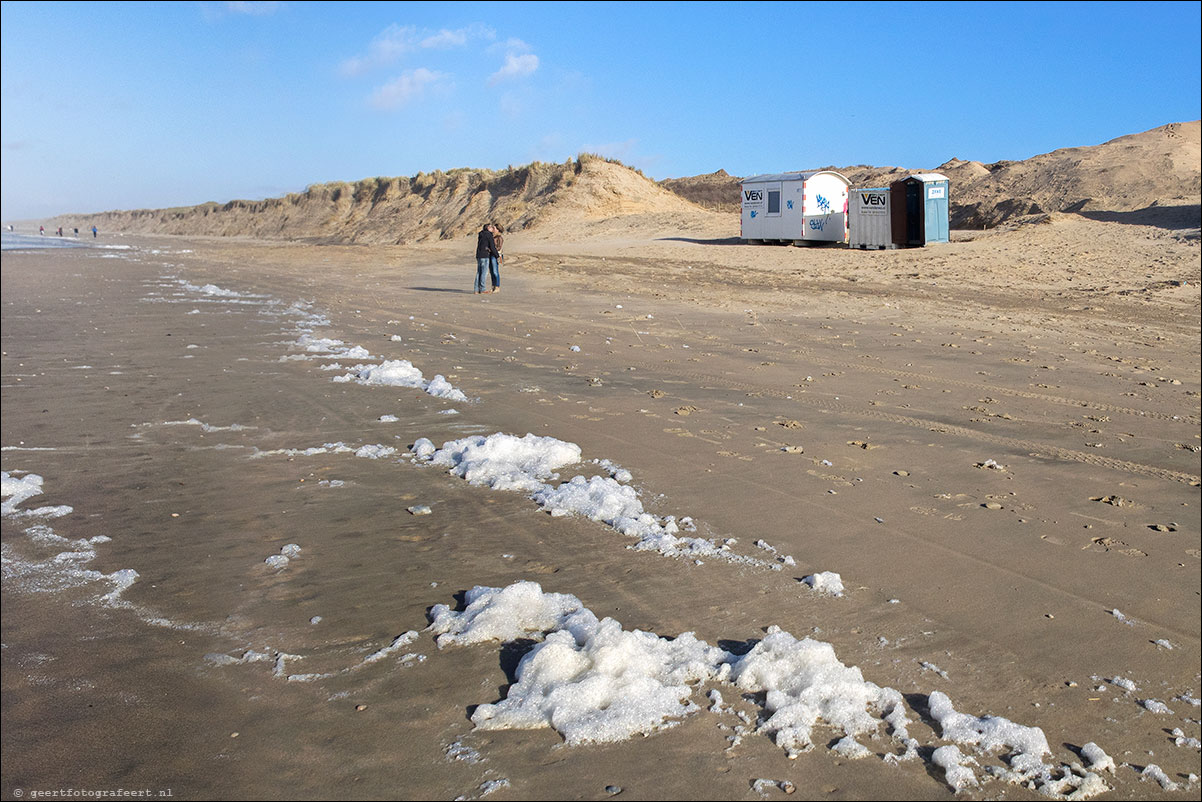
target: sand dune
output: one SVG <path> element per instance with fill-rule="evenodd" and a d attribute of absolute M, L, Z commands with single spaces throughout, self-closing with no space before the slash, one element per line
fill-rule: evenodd
<path fill-rule="evenodd" d="M 633 216 L 632 223 L 692 229 L 713 214 L 727 216 L 738 211 L 738 178 L 723 171 L 655 183 L 638 171 L 614 161 L 586 154 L 562 164 L 535 163 L 502 171 L 468 169 L 313 185 L 302 193 L 257 201 L 239 200 L 172 209 L 121 211 L 55 218 L 51 225 L 98 226 L 105 230 L 135 233 L 248 237 L 346 244 L 401 244 L 452 239 L 470 235 L 485 220 L 495 220 L 507 230 L 534 230 L 545 236 L 558 236 L 564 226 L 587 229 L 601 222 Z M 954 229 L 988 229 L 1024 216 L 1061 212 L 1095 215 L 1147 211 L 1143 218 L 1197 217 L 1200 182 L 1200 126 L 1195 121 L 1168 125 L 1094 146 L 1066 148 L 1021 161 L 986 163 L 953 159 L 934 167 L 829 166 L 847 175 L 855 186 L 879 186 L 914 172 L 933 170 L 949 175 L 952 185 L 951 223 Z"/>
<path fill-rule="evenodd" d="M 1194 121 L 1167 125 L 1142 133 L 1126 136 L 1095 146 L 1065 148 L 1020 161 L 1000 161 L 988 164 L 954 158 L 936 166 L 891 167 L 853 166 L 827 166 L 846 175 L 855 186 L 880 186 L 911 173 L 932 170 L 947 175 L 952 182 L 951 217 L 952 228 L 971 229 L 990 228 L 1026 215 L 1059 212 L 1130 212 L 1147 208 L 1174 207 L 1193 204 L 1195 220 L 1200 183 L 1200 123 Z M 739 178 L 722 172 L 663 181 L 662 185 L 707 208 L 737 212 Z M 813 169 L 814 165 L 795 165 L 789 169 Z"/>
<path fill-rule="evenodd" d="M 586 154 L 563 164 L 536 163 L 502 171 L 459 169 L 448 172 L 421 173 L 411 178 L 372 178 L 356 182 L 313 185 L 302 193 L 258 201 L 242 201 L 158 210 L 115 211 L 85 216 L 63 216 L 71 225 L 100 226 L 103 230 L 139 233 L 253 237 L 349 244 L 400 244 L 454 238 L 471 234 L 486 220 L 494 220 L 510 231 L 560 221 L 565 215 L 593 219 L 652 212 L 691 212 L 693 205 L 625 166 Z"/>
<path fill-rule="evenodd" d="M 983 175 L 975 162 L 957 163 L 954 169 L 940 168 L 953 179 L 957 201 L 953 214 L 954 226 L 972 228 L 995 225 L 1017 215 L 1053 212 L 1129 212 L 1156 206 L 1175 206 L 1190 202 L 1196 204 L 1200 186 L 1200 129 L 1198 121 L 1174 123 L 1139 134 L 1125 136 L 1094 147 L 1065 148 L 1018 162 L 1000 162 L 984 166 L 988 173 Z"/>

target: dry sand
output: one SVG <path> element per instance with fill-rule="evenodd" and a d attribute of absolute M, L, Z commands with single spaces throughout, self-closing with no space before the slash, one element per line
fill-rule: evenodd
<path fill-rule="evenodd" d="M 914 251 L 874 253 L 735 245 L 738 221 L 714 215 L 689 228 L 618 219 L 604 225 L 548 227 L 507 236 L 503 292 L 471 295 L 471 241 L 394 248 L 126 237 L 130 249 L 5 254 L 3 261 L 3 470 L 41 474 L 46 489 L 20 508 L 67 504 L 74 512 L 48 521 L 4 516 L 3 795 L 60 789 L 169 789 L 174 798 L 475 798 L 501 779 L 492 799 L 597 799 L 620 786 L 622 798 L 757 799 L 756 778 L 792 781 L 801 799 L 935 799 L 955 796 L 929 758 L 940 728 L 924 717 L 929 693 L 944 690 L 960 710 L 1042 728 L 1061 763 L 1093 740 L 1119 764 L 1108 798 L 1198 798 L 1199 751 L 1169 733 L 1199 738 L 1199 467 L 1199 247 L 1195 205 L 1184 226 L 1063 216 Z M 906 695 L 925 760 L 896 766 L 834 756 L 825 735 L 795 761 L 758 733 L 729 749 L 735 715 L 699 711 L 674 728 L 618 744 L 567 747 L 553 730 L 473 732 L 473 707 L 505 696 L 522 645 L 438 649 L 427 632 L 403 650 L 422 658 L 361 662 L 403 632 L 424 629 L 431 604 L 455 604 L 467 588 L 526 580 L 578 597 L 596 613 L 665 637 L 688 631 L 727 649 L 762 637 L 770 624 L 831 643 L 842 661 Z M 780 571 L 630 551 L 625 537 L 589 520 L 550 517 L 519 494 L 490 491 L 407 461 L 328 453 L 250 458 L 255 449 L 306 449 L 328 443 L 407 445 L 496 432 L 548 434 L 629 468 L 649 510 L 695 518 L 704 536 L 738 538 L 741 552 L 762 557 L 760 537 L 797 561 Z M 312 304 L 331 324 L 317 332 L 444 376 L 477 401 L 453 404 L 409 389 L 337 383 L 313 361 L 289 361 L 292 318 L 237 299 L 182 291 L 178 280 Z M 111 604 L 106 580 L 63 586 L 57 546 L 28 532 L 39 521 L 70 541 L 106 535 L 84 567 L 105 574 L 134 568 L 139 579 Z M 284 674 L 333 673 L 307 683 L 276 676 L 273 661 L 222 665 L 209 655 L 241 656 L 248 650 L 284 656 Z M 798 581 L 817 570 L 842 574 L 845 597 L 820 597 Z M 1037 798 L 978 772 L 984 784 L 963 798 Z M 1138 773 L 1154 762 L 1181 788 L 1170 793 Z M 755 717 L 763 700 L 723 689 L 727 702 Z M 303 552 L 278 572 L 263 562 L 291 542 Z M 877 756 L 893 750 L 884 729 L 866 743 Z"/>

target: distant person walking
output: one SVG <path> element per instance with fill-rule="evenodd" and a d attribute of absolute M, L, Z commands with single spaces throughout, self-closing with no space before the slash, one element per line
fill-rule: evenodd
<path fill-rule="evenodd" d="M 97 227 L 95 225 L 91 228 L 94 238 L 96 238 L 98 233 Z"/>
<path fill-rule="evenodd" d="M 44 236 L 45 235 L 45 231 L 44 226 L 39 226 L 39 231 L 40 235 Z"/>
<path fill-rule="evenodd" d="M 486 292 L 486 277 L 491 270 L 492 266 L 499 257 L 499 252 L 494 237 L 492 223 L 486 223 L 478 234 L 476 254 L 477 262 L 477 268 L 474 289 L 477 294 Z M 494 285 L 499 280 L 494 272 Z"/>

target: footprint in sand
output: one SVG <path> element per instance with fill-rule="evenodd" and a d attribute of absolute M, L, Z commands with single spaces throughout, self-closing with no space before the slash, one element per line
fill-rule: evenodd
<path fill-rule="evenodd" d="M 1126 543 L 1115 538 L 1107 537 L 1093 537 L 1088 545 L 1082 547 L 1082 550 L 1095 550 L 1099 548 L 1106 552 L 1113 552 L 1134 557 L 1148 557 L 1147 553 L 1141 550 L 1129 547 Z"/>
<path fill-rule="evenodd" d="M 1116 495 L 1105 495 L 1107 496 L 1091 497 L 1090 500 L 1107 504 L 1118 507 L 1129 506 L 1138 506 L 1132 501 Z"/>

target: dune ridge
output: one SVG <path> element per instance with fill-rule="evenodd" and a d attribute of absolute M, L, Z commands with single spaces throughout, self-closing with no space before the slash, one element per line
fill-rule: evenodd
<path fill-rule="evenodd" d="M 365 245 L 400 244 L 451 239 L 471 234 L 485 221 L 497 221 L 506 231 L 521 230 L 568 215 L 596 219 L 653 212 L 689 212 L 697 208 L 690 202 L 661 187 L 631 168 L 590 154 L 560 164 L 535 163 L 501 171 L 463 168 L 405 177 L 383 177 L 313 185 L 300 193 L 256 201 L 238 200 L 167 209 L 116 211 L 54 219 L 128 233 L 248 237 Z"/>
<path fill-rule="evenodd" d="M 509 230 L 553 230 L 557 226 L 577 227 L 595 222 L 638 217 L 683 227 L 707 215 L 737 213 L 740 178 L 722 171 L 656 182 L 622 163 L 587 153 L 560 164 L 536 163 L 499 171 L 465 168 L 402 177 L 382 177 L 312 185 L 300 193 L 256 201 L 241 200 L 167 209 L 120 211 L 56 217 L 51 223 L 134 233 L 296 240 L 326 243 L 377 245 L 438 241 L 468 236 L 489 219 Z M 951 226 L 962 229 L 990 228 L 1035 214 L 1074 213 L 1097 219 L 1131 219 L 1179 228 L 1196 227 L 1202 190 L 1202 141 L 1200 121 L 1169 124 L 1093 146 L 1064 148 L 1020 161 L 983 162 L 953 158 L 934 168 L 829 166 L 847 175 L 855 186 L 879 186 L 913 172 L 939 171 L 952 181 Z"/>
<path fill-rule="evenodd" d="M 1095 146 L 1063 148 L 1020 161 L 999 161 L 991 163 L 953 158 L 935 167 L 824 166 L 845 174 L 855 187 L 882 186 L 914 172 L 938 172 L 948 176 L 952 185 L 950 216 L 952 228 L 991 228 L 1023 216 L 1065 212 L 1105 218 L 1105 213 L 1128 213 L 1157 208 L 1161 217 L 1190 217 L 1179 207 L 1193 203 L 1193 225 L 1197 225 L 1197 205 L 1202 186 L 1200 121 L 1167 124 L 1141 133 L 1123 136 Z M 722 171 L 686 178 L 663 180 L 662 185 L 705 207 L 719 211 L 738 212 L 740 178 Z"/>

